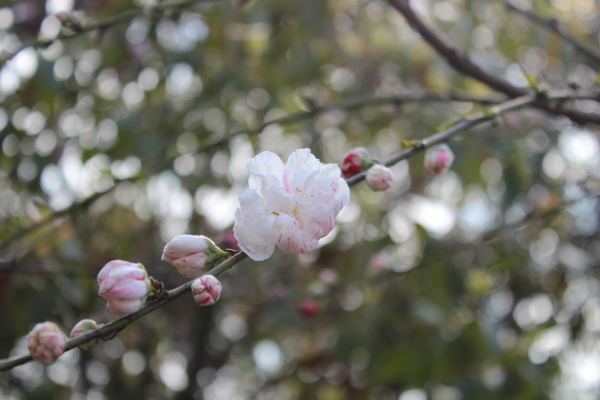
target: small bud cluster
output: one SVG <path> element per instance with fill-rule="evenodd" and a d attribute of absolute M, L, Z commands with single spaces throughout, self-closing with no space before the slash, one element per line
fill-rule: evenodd
<path fill-rule="evenodd" d="M 393 181 L 393 174 L 391 170 L 383 165 L 375 162 L 372 160 L 367 150 L 361 147 L 353 149 L 344 156 L 341 169 L 344 178 L 349 179 L 367 169 L 367 173 L 365 177 L 368 187 L 374 191 L 384 191 L 389 189 Z"/>
<path fill-rule="evenodd" d="M 229 257 L 230 253 L 222 250 L 211 240 L 205 236 L 179 235 L 171 240 L 164 248 L 162 259 L 174 266 L 181 275 L 187 278 L 196 278 L 191 287 L 195 302 L 202 306 L 212 305 L 219 299 L 222 289 L 221 283 L 212 275 L 204 275 L 204 270 L 223 258 Z M 107 301 L 106 308 L 108 312 L 116 314 L 130 314 L 138 311 L 150 296 L 160 296 L 163 284 L 150 277 L 142 264 L 121 260 L 113 260 L 104 265 L 97 277 L 99 289 L 98 294 Z M 42 364 L 49 365 L 55 362 L 64 352 L 68 344 L 66 334 L 53 322 L 44 322 L 36 325 L 26 338 L 28 348 L 32 357 Z M 92 348 L 100 341 L 108 339 L 97 331 L 100 327 L 93 319 L 83 319 L 74 326 L 70 334 L 71 340 L 88 335 L 85 342 L 78 345 L 79 348 L 86 349 Z"/>

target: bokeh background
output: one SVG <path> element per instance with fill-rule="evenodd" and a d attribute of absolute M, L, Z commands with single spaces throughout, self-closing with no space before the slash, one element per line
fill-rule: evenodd
<path fill-rule="evenodd" d="M 352 188 L 351 202 L 339 216 L 336 228 L 316 252 L 295 256 L 279 251 L 265 263 L 246 260 L 221 277 L 225 292 L 215 307 L 199 308 L 188 295 L 140 320 L 113 339 L 88 351 L 72 350 L 49 368 L 33 362 L 0 375 L 1 399 L 205 399 L 209 400 L 286 399 L 460 400 L 465 399 L 596 399 L 600 392 L 600 308 L 598 198 L 600 191 L 599 126 L 576 126 L 567 119 L 527 109 L 464 133 L 449 143 L 457 158 L 450 172 L 434 177 L 425 174 L 422 154 L 396 164 L 393 189 L 374 194 L 362 183 Z M 351 110 L 341 108 L 254 130 L 264 122 L 319 106 L 405 93 L 454 92 L 497 99 L 504 97 L 452 70 L 384 0 L 222 1 L 172 8 L 158 14 L 149 0 L 7 0 L 0 2 L 0 50 L 3 57 L 32 40 L 52 37 L 130 10 L 143 10 L 142 14 L 105 28 L 20 52 L 0 70 L 0 358 L 26 353 L 23 336 L 38 322 L 52 319 L 68 332 L 79 319 L 91 317 L 104 323 L 114 319 L 97 293 L 96 274 L 105 263 L 116 258 L 144 263 L 150 274 L 170 288 L 186 281 L 159 258 L 166 242 L 179 233 L 207 234 L 224 248 L 236 246 L 231 233 L 238 196 L 247 186 L 246 161 L 262 150 L 270 150 L 285 158 L 297 148 L 309 147 L 324 162 L 339 163 L 347 150 L 363 145 L 380 161 L 401 150 L 403 141 L 424 138 L 448 122 L 483 108 L 478 103 L 449 101 L 382 105 Z M 598 67 L 566 42 L 492 0 L 414 0 L 418 12 L 488 70 L 520 86 L 527 85 L 522 68 L 534 74 L 542 87 L 595 89 Z M 598 47 L 599 4 L 592 0 L 520 0 L 514 4 L 546 17 L 556 16 L 577 37 Z M 599 103 L 579 100 L 570 106 L 598 114 Z M 73 18 L 64 25 L 53 15 L 62 12 Z"/>

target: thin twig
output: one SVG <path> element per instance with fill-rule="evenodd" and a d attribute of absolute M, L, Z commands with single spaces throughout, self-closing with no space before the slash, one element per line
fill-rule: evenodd
<path fill-rule="evenodd" d="M 399 105 L 407 103 L 436 102 L 448 102 L 453 101 L 479 103 L 485 105 L 501 103 L 506 100 L 495 97 L 485 97 L 456 93 L 440 94 L 428 92 L 413 94 L 404 94 L 385 97 L 360 98 L 356 98 L 340 104 L 332 104 L 321 106 L 317 106 L 308 111 L 293 114 L 268 121 L 254 128 L 239 131 L 231 133 L 227 138 L 219 141 L 227 140 L 234 136 L 241 134 L 249 134 L 260 133 L 268 126 L 274 124 L 282 124 L 296 121 L 312 117 L 319 113 L 336 110 L 343 110 L 350 111 L 366 107 L 376 106 L 390 104 L 395 104 Z"/>
<path fill-rule="evenodd" d="M 568 32 L 566 28 L 555 18 L 545 18 L 534 13 L 520 8 L 516 6 L 507 0 L 503 0 L 504 5 L 508 10 L 516 12 L 525 17 L 531 21 L 560 36 L 582 53 L 597 64 L 600 64 L 600 52 L 597 47 L 576 38 Z"/>
<path fill-rule="evenodd" d="M 78 27 L 76 31 L 65 33 L 61 33 L 54 38 L 46 39 L 39 39 L 21 45 L 18 49 L 11 53 L 4 53 L 0 59 L 0 67 L 15 56 L 21 51 L 29 47 L 42 48 L 48 47 L 57 40 L 70 39 L 81 34 L 101 29 L 105 29 L 144 14 L 145 10 L 141 8 L 135 8 L 113 16 L 108 17 L 99 21 Z M 148 11 L 154 12 L 158 15 L 171 8 L 184 8 L 199 3 L 221 1 L 219 0 L 186 0 L 182 1 L 169 3 L 159 5 Z"/>
<path fill-rule="evenodd" d="M 267 127 L 274 124 L 286 124 L 313 117 L 319 113 L 335 110 L 354 110 L 364 107 L 389 104 L 402 104 L 410 102 L 444 102 L 451 101 L 472 102 L 482 104 L 495 104 L 500 103 L 499 99 L 492 97 L 481 97 L 464 94 L 451 93 L 446 95 L 430 93 L 399 95 L 387 97 L 365 98 L 357 98 L 341 104 L 334 104 L 317 107 L 310 111 L 301 112 L 292 114 L 265 122 L 254 128 L 236 131 L 212 143 L 201 148 L 198 152 L 204 151 L 222 144 L 241 134 L 259 134 Z M 50 215 L 45 219 L 30 226 L 24 228 L 0 244 L 0 251 L 4 250 L 11 244 L 32 232 L 65 215 L 89 206 L 98 199 L 116 188 L 117 181 L 111 188 L 104 192 L 96 194 L 66 209 Z M 546 96 L 546 100 L 600 100 L 600 93 L 595 91 L 578 90 L 568 94 L 563 91 L 555 91 Z M 169 165 L 175 158 L 171 158 L 153 169 L 162 169 Z M 352 178 L 362 180 L 365 174 Z M 406 151 L 418 152 L 418 150 L 411 148 Z"/>
<path fill-rule="evenodd" d="M 385 165 L 391 166 L 420 152 L 433 145 L 446 141 L 452 137 L 473 127 L 493 119 L 500 115 L 534 104 L 537 100 L 536 95 L 530 94 L 497 105 L 485 112 L 479 112 L 456 123 L 450 128 L 432 135 L 385 161 Z M 188 292 L 193 281 L 189 281 L 185 284 L 167 292 L 167 297 L 149 303 L 136 312 L 121 318 L 89 333 L 68 341 L 67 350 L 101 337 L 111 337 L 138 319 L 157 309 Z M 226 271 L 248 256 L 244 253 L 239 251 L 213 269 L 208 273 L 216 276 Z M 33 360 L 31 355 L 26 355 L 0 361 L 0 373 Z M 558 100 L 571 99 L 573 94 L 563 94 L 548 95 L 548 100 Z M 350 187 L 364 179 L 366 171 L 346 181 Z M 597 99 L 599 95 L 595 92 L 585 92 L 588 98 Z M 585 96 L 581 92 L 579 96 Z"/>
<path fill-rule="evenodd" d="M 469 58 L 466 54 L 459 51 L 442 33 L 422 20 L 413 9 L 409 0 L 388 0 L 391 6 L 403 15 L 412 28 L 420 34 L 440 55 L 446 59 L 448 63 L 458 71 L 466 75 L 474 78 L 494 89 L 506 94 L 511 97 L 518 97 L 533 93 L 529 89 L 515 86 L 503 78 L 498 77 L 483 69 Z M 580 124 L 593 123 L 600 125 L 600 114 L 586 113 L 575 110 L 563 108 L 561 105 L 551 105 L 544 101 L 539 101 L 534 106 L 556 115 L 563 115 Z"/>
<path fill-rule="evenodd" d="M 411 102 L 445 102 L 454 101 L 478 103 L 483 105 L 496 104 L 506 100 L 496 97 L 484 97 L 458 93 L 440 94 L 425 92 L 423 93 L 400 95 L 386 97 L 364 98 L 357 98 L 341 104 L 333 104 L 317 107 L 312 110 L 291 114 L 265 122 L 253 128 L 238 130 L 222 137 L 217 140 L 202 147 L 197 151 L 199 153 L 227 142 L 236 136 L 243 134 L 251 135 L 260 133 L 267 127 L 274 124 L 287 124 L 313 117 L 319 113 L 335 110 L 354 110 L 364 107 L 391 104 L 403 104 Z M 87 207 L 104 195 L 115 189 L 118 181 L 111 188 L 104 192 L 96 194 L 64 210 L 57 212 L 30 226 L 23 228 L 9 238 L 0 243 L 0 252 L 16 241 L 63 216 L 68 215 L 80 209 Z M 171 165 L 176 157 L 172 157 L 154 166 L 150 170 L 161 170 Z"/>
<path fill-rule="evenodd" d="M 384 162 L 385 166 L 393 166 L 399 162 L 425 150 L 430 147 L 447 141 L 451 138 L 467 130 L 485 122 L 490 121 L 499 116 L 518 109 L 537 104 L 540 100 L 536 94 L 528 94 L 492 107 L 484 112 L 479 112 L 470 116 L 465 117 L 446 129 L 430 136 L 423 140 L 415 143 Z M 553 92 L 545 97 L 545 101 L 558 101 L 570 99 L 572 95 L 568 94 L 564 92 Z M 364 179 L 367 171 L 364 171 L 359 174 L 349 179 L 347 183 L 354 184 Z M 583 97 L 594 100 L 599 100 L 598 92 L 588 92 L 589 96 L 585 96 L 582 91 L 580 93 Z"/>
<path fill-rule="evenodd" d="M 118 185 L 116 183 L 108 189 L 106 191 L 94 194 L 82 201 L 74 204 L 67 208 L 53 213 L 42 220 L 20 230 L 15 234 L 1 243 L 0 246 L 0 251 L 4 250 L 13 243 L 40 228 L 62 217 L 70 214 L 78 210 L 87 208 L 88 207 L 97 200 L 110 192 Z"/>
<path fill-rule="evenodd" d="M 99 338 L 106 337 L 111 337 L 142 317 L 180 297 L 184 294 L 191 290 L 192 280 L 174 289 L 167 291 L 167 296 L 149 303 L 136 312 L 125 316 L 91 332 L 73 339 L 69 339 L 66 346 L 65 351 L 70 350 L 80 345 Z M 239 250 L 238 252 L 224 261 L 216 267 L 207 273 L 216 276 L 217 276 L 228 270 L 248 256 Z M 4 372 L 18 366 L 33 360 L 30 354 L 0 361 L 0 372 Z"/>

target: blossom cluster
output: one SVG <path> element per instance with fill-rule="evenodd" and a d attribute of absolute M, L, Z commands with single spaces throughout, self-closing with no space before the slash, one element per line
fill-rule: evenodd
<path fill-rule="evenodd" d="M 393 174 L 387 167 L 372 160 L 365 148 L 355 148 L 344 157 L 341 170 L 336 164 L 323 164 L 307 149 L 300 149 L 291 154 L 285 164 L 278 156 L 271 152 L 263 152 L 248 161 L 247 166 L 249 172 L 248 189 L 239 196 L 240 207 L 236 211 L 233 232 L 241 250 L 251 258 L 258 261 L 268 259 L 277 247 L 295 254 L 309 252 L 317 248 L 319 241 L 333 230 L 337 215 L 349 201 L 349 186 L 341 175 L 348 179 L 363 172 L 368 186 L 375 191 L 389 190 L 393 181 Z M 230 256 L 233 251 L 223 251 L 210 239 L 201 235 L 178 235 L 165 245 L 161 258 L 173 266 L 183 277 L 194 279 L 190 286 L 195 302 L 200 306 L 212 305 L 220 298 L 222 286 L 215 276 L 206 274 L 206 270 L 219 261 Z M 150 277 L 142 264 L 121 260 L 114 260 L 107 263 L 97 275 L 98 292 L 107 302 L 106 311 L 116 314 L 127 314 L 136 312 L 142 307 L 149 297 L 161 295 L 162 285 Z M 51 322 L 44 322 L 36 325 L 27 336 L 27 345 L 33 358 L 44 364 L 52 364 L 68 347 L 67 337 L 57 325 Z M 425 165 L 428 173 L 437 174 L 447 171 L 455 157 L 447 145 L 443 144 L 428 150 L 425 159 Z M 99 326 L 94 320 L 84 319 L 75 325 L 70 335 L 72 339 L 87 336 L 81 348 L 93 347 L 102 338 L 98 331 Z M 318 310 L 318 305 L 313 299 L 306 299 L 300 304 L 299 311 L 303 316 L 314 316 Z"/>

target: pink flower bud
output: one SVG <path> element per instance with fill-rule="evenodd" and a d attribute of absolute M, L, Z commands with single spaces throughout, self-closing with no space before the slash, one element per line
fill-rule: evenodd
<path fill-rule="evenodd" d="M 341 169 L 343 177 L 347 179 L 352 177 L 356 175 L 373 164 L 371 160 L 367 150 L 361 147 L 353 149 L 347 153 L 343 160 Z"/>
<path fill-rule="evenodd" d="M 392 171 L 388 168 L 380 164 L 376 164 L 369 169 L 366 176 L 366 181 L 368 186 L 374 191 L 383 191 L 389 189 L 393 181 L 393 175 Z"/>
<path fill-rule="evenodd" d="M 204 236 L 190 235 L 179 235 L 174 238 L 165 246 L 161 259 L 169 263 L 176 268 L 181 275 L 187 278 L 196 278 L 204 274 L 205 266 L 221 258 L 231 255 L 217 247 L 212 240 Z"/>
<path fill-rule="evenodd" d="M 39 362 L 45 365 L 53 364 L 64 352 L 67 343 L 67 339 L 65 335 L 57 325 L 51 322 L 37 323 L 33 329 L 26 337 L 27 346 L 32 357 Z"/>
<path fill-rule="evenodd" d="M 105 298 L 108 302 L 106 307 L 109 312 L 116 314 L 128 314 L 137 311 L 145 301 L 152 288 L 151 282 L 143 265 L 120 260 L 113 260 L 105 265 L 99 273 L 97 279 L 99 286 L 99 295 Z"/>
<path fill-rule="evenodd" d="M 440 144 L 442 145 L 435 146 L 427 150 L 425 157 L 425 167 L 428 173 L 433 175 L 442 173 L 448 171 L 454 160 L 454 155 L 453 153 L 447 144 Z"/>
<path fill-rule="evenodd" d="M 205 306 L 212 305 L 218 301 L 222 290 L 222 286 L 218 279 L 212 275 L 206 275 L 194 280 L 191 287 L 195 302 L 201 306 Z"/>
<path fill-rule="evenodd" d="M 386 271 L 387 258 L 381 251 L 380 253 L 376 253 L 371 256 L 368 263 L 368 268 L 369 272 L 373 275 L 379 275 Z"/>
<path fill-rule="evenodd" d="M 298 312 L 302 315 L 309 318 L 314 316 L 318 313 L 319 309 L 318 303 L 313 299 L 309 298 L 305 299 L 303 299 L 300 303 L 298 307 Z"/>
<path fill-rule="evenodd" d="M 78 322 L 73 328 L 70 334 L 70 338 L 76 338 L 82 335 L 84 335 L 99 328 L 96 321 L 89 319 L 85 319 Z M 93 347 L 98 343 L 98 338 L 93 340 L 82 344 L 77 347 L 84 349 L 88 349 Z"/>

